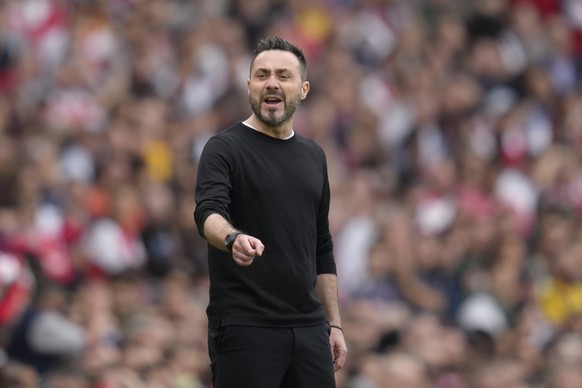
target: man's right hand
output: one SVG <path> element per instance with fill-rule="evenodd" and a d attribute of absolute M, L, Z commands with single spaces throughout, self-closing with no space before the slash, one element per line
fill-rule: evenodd
<path fill-rule="evenodd" d="M 264 246 L 260 240 L 254 237 L 244 234 L 240 234 L 236 238 L 232 247 L 232 256 L 234 261 L 240 266 L 250 266 L 253 262 L 256 257 L 260 257 L 264 250 Z"/>

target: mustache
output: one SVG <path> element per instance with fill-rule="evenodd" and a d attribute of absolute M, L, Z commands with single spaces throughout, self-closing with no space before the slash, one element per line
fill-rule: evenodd
<path fill-rule="evenodd" d="M 266 91 L 262 96 L 263 100 L 264 98 L 273 97 L 277 97 L 283 100 L 284 100 L 284 96 L 283 93 L 274 91 Z"/>

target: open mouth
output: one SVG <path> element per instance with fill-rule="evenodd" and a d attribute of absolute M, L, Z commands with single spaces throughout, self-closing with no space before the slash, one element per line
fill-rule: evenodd
<path fill-rule="evenodd" d="M 268 95 L 263 98 L 263 103 L 268 107 L 272 107 L 270 108 L 276 107 L 283 102 L 281 97 L 277 95 Z"/>

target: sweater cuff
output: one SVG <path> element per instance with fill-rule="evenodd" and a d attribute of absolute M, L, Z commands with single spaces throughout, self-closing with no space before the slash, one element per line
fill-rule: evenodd
<path fill-rule="evenodd" d="M 206 239 L 206 237 L 204 233 L 204 225 L 207 218 L 212 214 L 217 213 L 215 210 L 209 209 L 195 212 L 194 216 L 196 225 L 197 225 L 198 231 L 198 232 L 202 238 Z"/>
<path fill-rule="evenodd" d="M 317 262 L 316 267 L 317 275 L 324 274 L 333 274 L 337 275 L 335 260 L 334 256 L 332 251 L 317 257 Z"/>

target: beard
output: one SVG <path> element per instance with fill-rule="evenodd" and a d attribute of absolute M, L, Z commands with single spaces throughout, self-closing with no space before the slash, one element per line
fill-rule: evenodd
<path fill-rule="evenodd" d="M 279 117 L 277 117 L 277 111 L 269 109 L 267 115 L 263 115 L 261 111 L 262 98 L 260 100 L 249 95 L 249 103 L 254 114 L 262 123 L 269 127 L 277 127 L 291 119 L 301 102 L 300 92 L 288 100 L 281 98 L 284 105 L 284 113 Z"/>

